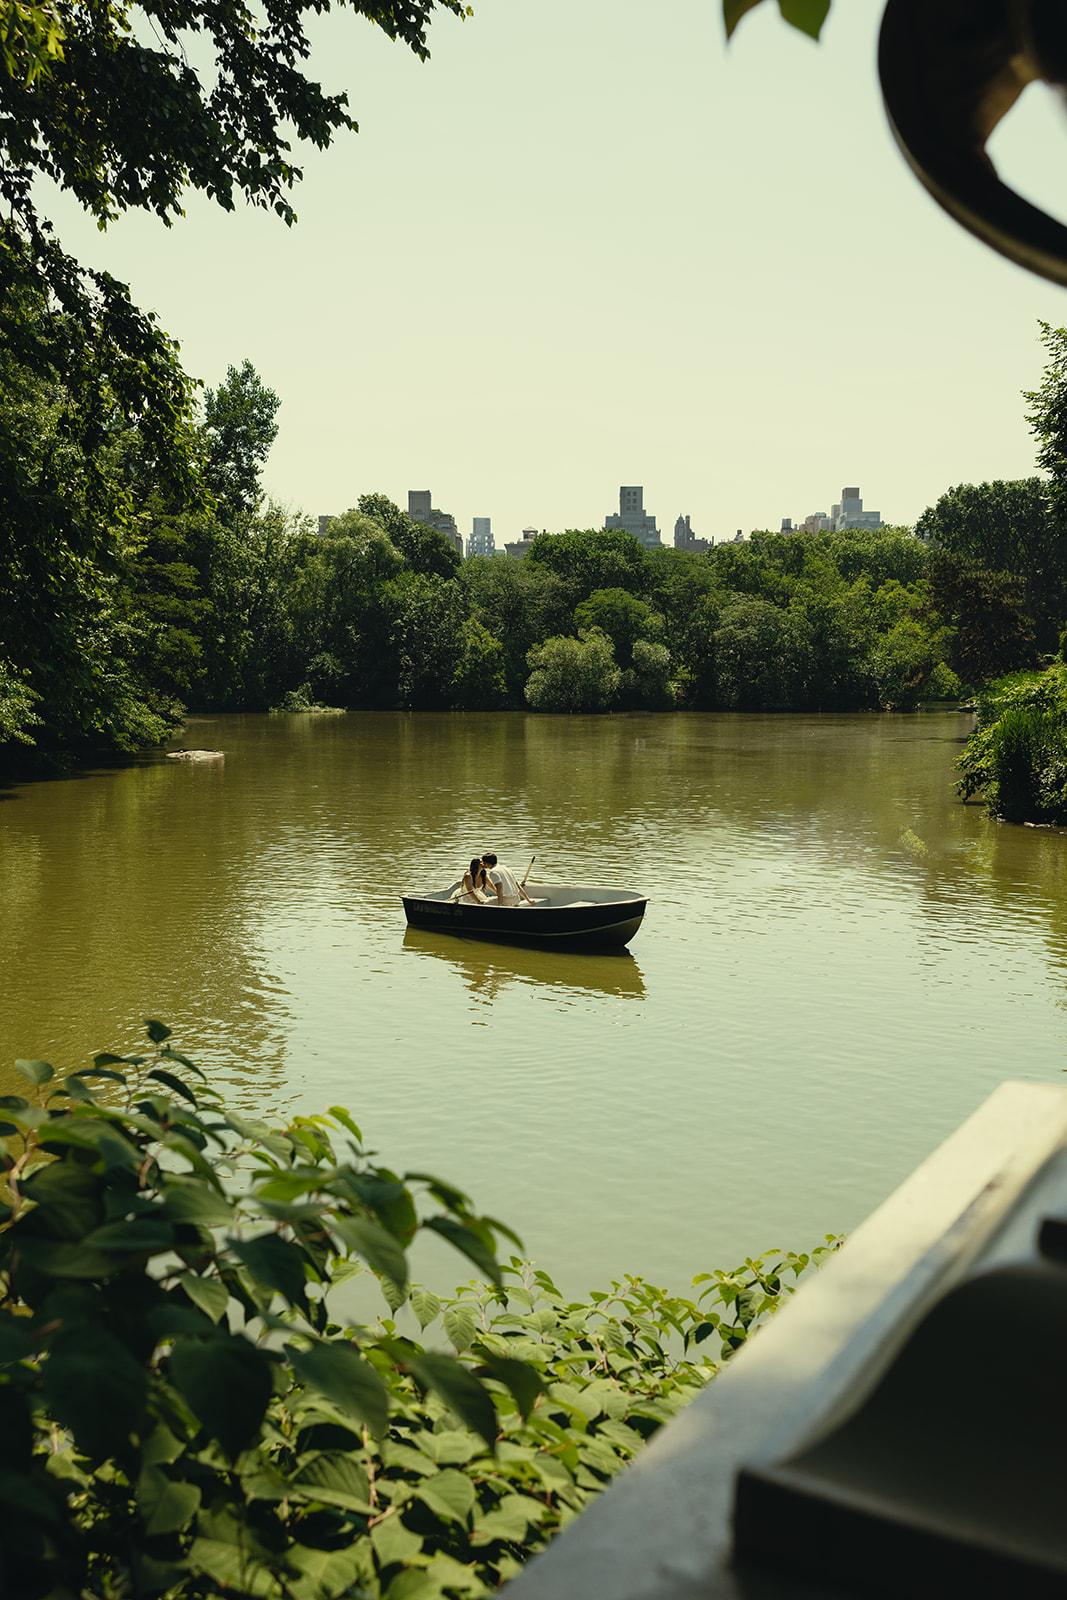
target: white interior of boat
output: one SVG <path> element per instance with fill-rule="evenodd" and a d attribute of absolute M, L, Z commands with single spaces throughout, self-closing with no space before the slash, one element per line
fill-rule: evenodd
<path fill-rule="evenodd" d="M 643 900 L 645 897 L 630 889 L 553 884 L 537 884 L 528 881 L 524 887 L 537 906 L 531 906 L 521 899 L 518 906 L 532 912 L 539 907 L 566 907 L 577 908 L 602 904 L 623 903 Z M 424 900 L 449 901 L 461 891 L 461 880 L 457 880 L 446 889 L 427 892 L 416 897 Z M 498 908 L 495 896 L 487 902 L 487 909 Z"/>

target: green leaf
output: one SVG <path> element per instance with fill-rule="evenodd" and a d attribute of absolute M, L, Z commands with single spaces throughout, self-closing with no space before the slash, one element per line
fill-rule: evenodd
<path fill-rule="evenodd" d="M 412 1195 L 403 1182 L 394 1174 L 383 1168 L 374 1173 L 355 1173 L 349 1170 L 342 1171 L 330 1185 L 331 1192 L 354 1198 L 360 1207 L 365 1207 L 375 1213 L 377 1220 L 405 1247 L 410 1243 L 418 1227 L 418 1216 Z"/>
<path fill-rule="evenodd" d="M 545 1510 L 544 1506 L 526 1496 L 512 1494 L 504 1496 L 496 1507 L 484 1513 L 475 1513 L 472 1542 L 477 1544 L 499 1539 L 520 1543 L 524 1543 L 529 1525 L 537 1526 Z"/>
<path fill-rule="evenodd" d="M 189 1271 L 181 1275 L 178 1281 L 189 1299 L 217 1325 L 225 1313 L 229 1298 L 229 1292 L 224 1284 L 217 1278 L 200 1276 Z"/>
<path fill-rule="evenodd" d="M 384 1600 L 440 1600 L 443 1586 L 439 1578 L 417 1568 L 408 1568 L 398 1574 L 391 1583 Z"/>
<path fill-rule="evenodd" d="M 126 1263 L 123 1256 L 88 1247 L 82 1242 L 61 1241 L 19 1237 L 18 1242 L 19 1258 L 35 1271 L 50 1277 L 87 1280 L 109 1277 Z"/>
<path fill-rule="evenodd" d="M 483 1452 L 483 1446 L 468 1428 L 454 1429 L 437 1429 L 431 1432 L 424 1429 L 417 1435 L 421 1452 L 428 1454 L 438 1466 L 455 1465 L 465 1465 L 475 1455 Z M 393 1459 L 391 1447 L 389 1459 Z"/>
<path fill-rule="evenodd" d="M 144 1441 L 142 1447 L 142 1460 L 145 1466 L 171 1464 L 180 1458 L 184 1451 L 184 1444 L 175 1437 L 163 1423 L 158 1423 Z"/>
<path fill-rule="evenodd" d="M 510 1240 L 521 1250 L 525 1248 L 522 1239 L 507 1225 L 495 1217 L 487 1216 L 482 1218 L 482 1222 L 494 1231 L 502 1234 Z"/>
<path fill-rule="evenodd" d="M 286 1552 L 288 1563 L 303 1575 L 302 1581 L 289 1587 L 294 1600 L 343 1600 L 347 1597 L 369 1592 L 361 1580 L 366 1578 L 370 1561 L 362 1546 L 331 1551 L 324 1549 L 290 1544 Z"/>
<path fill-rule="evenodd" d="M 64 1080 L 66 1087 L 65 1091 L 72 1100 L 85 1104 L 92 1105 L 97 1104 L 91 1088 L 83 1081 L 82 1075 L 68 1075 Z M 65 1092 L 62 1090 L 55 1090 L 49 1099 L 59 1097 Z"/>
<path fill-rule="evenodd" d="M 227 1241 L 230 1250 L 241 1260 L 257 1281 L 268 1289 L 278 1293 L 291 1305 L 297 1305 L 307 1310 L 305 1263 L 308 1259 L 300 1247 L 275 1233 L 268 1233 L 252 1239 L 240 1240 L 231 1237 Z"/>
<path fill-rule="evenodd" d="M 145 1023 L 149 1039 L 156 1044 L 161 1044 L 170 1037 L 172 1031 L 158 1020 L 146 1018 Z"/>
<path fill-rule="evenodd" d="M 423 1539 L 407 1528 L 400 1519 L 399 1513 L 386 1518 L 371 1529 L 371 1541 L 380 1564 L 385 1567 L 395 1563 L 407 1563 L 422 1550 Z"/>
<path fill-rule="evenodd" d="M 224 1195 L 193 1180 L 177 1180 L 171 1177 L 165 1186 L 160 1212 L 171 1222 L 190 1222 L 209 1227 L 232 1223 L 234 1208 Z"/>
<path fill-rule="evenodd" d="M 217 1337 L 208 1341 L 180 1340 L 175 1344 L 169 1362 L 169 1376 L 207 1433 L 217 1439 L 232 1460 L 253 1442 L 258 1435 L 272 1392 L 271 1365 L 265 1356 L 245 1338 L 235 1335 Z"/>
<path fill-rule="evenodd" d="M 425 1172 L 409 1172 L 404 1175 L 404 1182 L 419 1181 L 426 1183 L 429 1191 L 436 1199 L 448 1209 L 454 1211 L 465 1212 L 470 1206 L 469 1196 L 449 1183 Z"/>
<path fill-rule="evenodd" d="M 145 1523 L 145 1533 L 150 1536 L 176 1532 L 188 1526 L 200 1505 L 202 1491 L 193 1484 L 170 1480 L 158 1466 L 148 1466 L 142 1473 L 137 1486 L 138 1509 Z"/>
<path fill-rule="evenodd" d="M 271 1136 L 271 1130 L 268 1124 L 259 1120 L 244 1119 L 232 1112 L 228 1111 L 224 1115 L 224 1121 L 241 1138 L 249 1142 L 264 1141 Z"/>
<path fill-rule="evenodd" d="M 53 1233 L 70 1240 L 79 1239 L 94 1228 L 100 1219 L 100 1179 L 83 1164 L 71 1161 L 53 1161 L 38 1167 L 22 1185 L 23 1191 L 40 1209 Z"/>
<path fill-rule="evenodd" d="M 168 1221 L 149 1216 L 132 1220 L 121 1220 L 105 1224 L 85 1236 L 81 1246 L 89 1250 L 101 1250 L 116 1255 L 143 1255 L 149 1257 L 171 1249 L 175 1241 L 174 1228 Z"/>
<path fill-rule="evenodd" d="M 51 1080 L 54 1076 L 54 1069 L 50 1063 L 43 1061 L 35 1060 L 17 1059 L 14 1064 L 17 1071 L 25 1078 L 36 1085 L 41 1085 Z"/>
<path fill-rule="evenodd" d="M 365 1423 L 376 1437 L 383 1437 L 388 1424 L 388 1394 L 378 1372 L 348 1344 L 320 1341 L 303 1350 L 288 1344 L 285 1352 L 296 1375 L 300 1381 L 320 1391 L 344 1412 Z"/>
<path fill-rule="evenodd" d="M 221 1593 L 260 1597 L 264 1600 L 282 1600 L 283 1591 L 271 1572 L 268 1563 L 257 1550 L 247 1548 L 254 1544 L 250 1535 L 245 1546 L 225 1539 L 202 1537 L 195 1539 L 188 1553 L 188 1565 L 196 1572 L 206 1573 L 217 1587 L 202 1592 L 213 1594 Z"/>
<path fill-rule="evenodd" d="M 392 1234 L 376 1224 L 355 1217 L 336 1217 L 331 1219 L 331 1225 L 349 1247 L 366 1260 L 373 1270 L 391 1279 L 399 1286 L 406 1289 L 408 1278 L 407 1264 L 404 1252 Z"/>
<path fill-rule="evenodd" d="M 502 1357 L 491 1352 L 482 1345 L 475 1345 L 475 1350 L 493 1378 L 505 1385 L 514 1397 L 524 1419 L 528 1418 L 533 1410 L 539 1395 L 545 1391 L 545 1380 L 535 1368 L 525 1362 L 508 1357 Z"/>
<path fill-rule="evenodd" d="M 424 1330 L 437 1317 L 441 1309 L 441 1303 L 437 1296 L 427 1289 L 421 1286 L 414 1286 L 411 1292 L 411 1305 L 420 1326 L 420 1330 Z"/>
<path fill-rule="evenodd" d="M 289 1479 L 293 1491 L 327 1504 L 368 1514 L 371 1510 L 367 1475 L 351 1453 L 343 1451 L 329 1451 L 318 1454 Z"/>
<path fill-rule="evenodd" d="M 20 1130 L 32 1128 L 48 1120 L 48 1113 L 41 1108 L 32 1105 L 21 1096 L 0 1096 L 0 1112 L 17 1125 Z"/>
<path fill-rule="evenodd" d="M 192 1090 L 174 1075 L 162 1069 L 154 1069 L 147 1074 L 147 1078 L 161 1082 L 174 1093 L 185 1099 L 195 1108 L 198 1103 Z"/>
<path fill-rule="evenodd" d="M 447 1469 L 431 1478 L 423 1480 L 414 1491 L 414 1498 L 420 1499 L 439 1516 L 451 1521 L 464 1522 L 473 1508 L 475 1500 L 474 1486 L 469 1477 L 455 1469 Z"/>
<path fill-rule="evenodd" d="M 0 1319 L 0 1367 L 29 1358 L 34 1354 L 34 1346 L 25 1325 L 26 1318 L 14 1318 L 4 1314 Z"/>
<path fill-rule="evenodd" d="M 194 1072 L 200 1079 L 206 1083 L 206 1077 L 203 1071 L 184 1055 L 174 1050 L 165 1044 L 159 1053 L 161 1058 L 177 1062 L 188 1070 Z"/>
<path fill-rule="evenodd" d="M 759 4 L 761 0 L 723 0 L 723 13 L 727 40 L 731 38 L 742 16 Z"/>
<path fill-rule="evenodd" d="M 471 1227 L 462 1224 L 449 1217 L 438 1216 L 428 1219 L 423 1226 L 438 1233 L 475 1264 L 484 1275 L 497 1285 L 502 1284 L 501 1270 L 492 1251 L 487 1245 L 483 1237 Z"/>
<path fill-rule="evenodd" d="M 444 1332 L 457 1351 L 463 1351 L 471 1345 L 478 1327 L 478 1318 L 474 1307 L 465 1301 L 448 1307 L 445 1311 L 443 1318 Z"/>
<path fill-rule="evenodd" d="M 495 1441 L 499 1428 L 496 1411 L 490 1393 L 476 1377 L 456 1360 L 446 1355 L 429 1353 L 410 1360 L 409 1366 L 416 1379 L 425 1387 L 435 1390 L 466 1426 L 481 1435 L 491 1449 L 495 1448 Z"/>
<path fill-rule="evenodd" d="M 120 1340 L 100 1327 L 91 1324 L 57 1336 L 42 1367 L 42 1385 L 47 1402 L 59 1424 L 70 1429 L 80 1450 L 98 1460 L 124 1453 L 132 1433 L 139 1430 L 147 1389 L 146 1373 Z"/>
<path fill-rule="evenodd" d="M 779 0 L 780 13 L 785 21 L 814 39 L 819 39 L 822 26 L 830 8 L 830 0 Z"/>
<path fill-rule="evenodd" d="M 339 1106 L 331 1106 L 326 1109 L 332 1117 L 352 1134 L 361 1146 L 363 1142 L 363 1136 L 361 1130 L 344 1108 Z"/>

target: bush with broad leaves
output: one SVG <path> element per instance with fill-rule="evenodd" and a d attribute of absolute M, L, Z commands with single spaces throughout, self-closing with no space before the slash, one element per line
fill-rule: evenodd
<path fill-rule="evenodd" d="M 374 1161 L 347 1111 L 295 1117 L 281 1130 L 235 1115 L 153 1021 L 146 1055 L 102 1055 L 60 1081 L 45 1061 L 17 1063 L 34 1095 L 0 1097 L 0 1145 L 9 1188 L 0 1233 L 0 1592 L 24 1600 L 211 1600 L 221 1595 L 260 1600 L 416 1599 L 488 1595 L 585 1504 L 779 1303 L 794 1278 L 827 1250 L 748 1261 L 737 1273 L 702 1274 L 697 1301 L 676 1298 L 633 1278 L 583 1304 L 565 1302 L 549 1279 L 516 1256 L 499 1265 L 497 1239 L 516 1237 L 449 1183 L 426 1173 L 397 1174 Z M 448 1301 L 409 1283 L 406 1251 L 420 1229 L 438 1233 L 480 1276 Z M 365 1271 L 377 1277 L 388 1310 L 372 1327 L 338 1322 L 328 1292 Z M 449 1350 L 431 1350 L 401 1330 L 400 1317 L 421 1334 L 439 1319 Z"/>

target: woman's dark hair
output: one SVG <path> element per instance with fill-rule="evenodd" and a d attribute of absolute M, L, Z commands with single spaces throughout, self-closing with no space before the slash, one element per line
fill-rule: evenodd
<path fill-rule="evenodd" d="M 469 869 L 472 881 L 476 883 L 479 875 L 482 870 L 482 861 L 480 857 L 476 857 L 471 860 Z"/>

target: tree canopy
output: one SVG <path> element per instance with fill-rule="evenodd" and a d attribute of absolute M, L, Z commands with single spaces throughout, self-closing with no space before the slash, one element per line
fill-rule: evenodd
<path fill-rule="evenodd" d="M 239 369 L 229 365 L 225 382 L 215 390 L 206 389 L 204 402 L 205 482 L 225 515 L 247 514 L 254 510 L 260 498 L 260 472 L 279 429 L 275 417 L 280 404 L 279 396 L 264 384 L 247 358 Z"/>
<path fill-rule="evenodd" d="M 169 225 L 181 212 L 183 195 L 192 188 L 230 210 L 240 196 L 292 223 L 291 189 L 303 174 L 292 158 L 291 139 L 326 148 L 338 131 L 356 129 L 344 94 L 327 94 L 303 70 L 310 52 L 306 21 L 329 9 L 329 0 L 303 0 L 254 8 L 239 0 L 123 0 L 102 7 L 91 0 L 55 0 L 43 5 L 3 0 L 0 15 L 0 349 L 12 352 L 39 377 L 81 397 L 81 441 L 86 462 L 98 444 L 86 420 L 116 412 L 141 430 L 145 449 L 188 495 L 196 477 L 187 424 L 191 390 L 170 340 L 109 273 L 84 269 L 63 249 L 41 208 L 41 179 L 69 191 L 102 228 L 130 208 L 153 213 Z M 356 0 L 350 8 L 425 59 L 427 26 L 435 9 L 467 15 L 463 0 Z M 18 495 L 9 445 L 0 437 L 0 494 Z M 27 304 L 37 308 L 33 329 L 23 327 Z"/>

